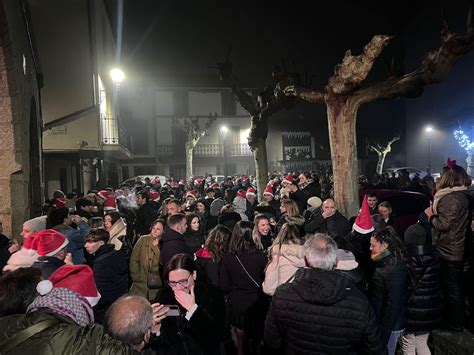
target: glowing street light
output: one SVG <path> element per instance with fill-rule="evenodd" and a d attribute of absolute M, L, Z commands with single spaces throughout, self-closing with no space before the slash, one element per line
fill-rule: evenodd
<path fill-rule="evenodd" d="M 118 86 L 122 83 L 125 78 L 125 74 L 124 73 L 121 69 L 117 68 L 113 68 L 110 72 L 110 74 L 112 81 L 114 84 L 114 85 Z"/>

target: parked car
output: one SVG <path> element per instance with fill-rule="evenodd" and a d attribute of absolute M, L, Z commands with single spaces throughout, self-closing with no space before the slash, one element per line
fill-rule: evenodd
<path fill-rule="evenodd" d="M 398 174 L 401 170 L 407 170 L 409 174 L 410 179 L 411 179 L 417 175 L 421 178 L 424 178 L 428 173 L 427 171 L 421 170 L 417 168 L 411 167 L 398 167 L 394 168 L 390 168 L 384 169 L 385 172 Z M 438 177 L 440 177 L 440 173 L 431 173 L 431 176 L 435 179 Z"/>
<path fill-rule="evenodd" d="M 137 176 L 127 179 L 121 182 L 120 185 L 127 185 L 131 187 L 134 187 L 135 185 L 135 181 L 140 177 L 143 182 L 145 179 L 145 178 L 149 178 L 151 181 L 155 179 L 155 178 L 159 178 L 162 185 L 166 182 L 169 178 L 163 175 L 137 175 Z"/>
<path fill-rule="evenodd" d="M 430 200 L 426 195 L 416 192 L 402 191 L 383 189 L 374 190 L 377 195 L 379 202 L 386 201 L 390 203 L 392 207 L 392 215 L 397 221 L 400 227 L 400 232 L 404 232 L 409 226 L 417 222 L 420 214 L 430 205 Z"/>

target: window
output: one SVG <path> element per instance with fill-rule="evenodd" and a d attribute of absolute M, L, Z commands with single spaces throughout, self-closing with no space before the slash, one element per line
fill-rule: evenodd
<path fill-rule="evenodd" d="M 198 115 L 207 116 L 211 113 L 217 113 L 218 115 L 222 115 L 222 111 L 221 92 L 202 92 L 190 91 L 189 94 L 189 115 L 194 116 Z"/>
<path fill-rule="evenodd" d="M 174 105 L 173 94 L 172 92 L 162 91 L 157 91 L 155 97 L 155 107 L 156 115 L 161 116 L 170 116 L 174 115 Z"/>

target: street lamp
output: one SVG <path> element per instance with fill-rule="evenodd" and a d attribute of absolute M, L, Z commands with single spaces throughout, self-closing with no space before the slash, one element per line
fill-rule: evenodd
<path fill-rule="evenodd" d="M 228 128 L 225 126 L 221 126 L 220 131 L 222 135 L 223 139 L 223 148 L 225 167 L 225 171 L 224 173 L 226 178 L 228 175 L 228 169 L 227 156 L 226 141 L 226 137 L 228 132 Z"/>
<path fill-rule="evenodd" d="M 117 68 L 113 68 L 110 72 L 110 74 L 113 84 L 118 87 L 122 83 L 125 78 L 125 74 L 124 73 L 121 69 Z"/>
<path fill-rule="evenodd" d="M 425 129 L 426 134 L 427 132 L 428 138 L 429 147 L 428 154 L 428 172 L 431 173 L 431 157 L 432 143 L 433 131 L 433 127 L 431 126 L 427 126 Z"/>

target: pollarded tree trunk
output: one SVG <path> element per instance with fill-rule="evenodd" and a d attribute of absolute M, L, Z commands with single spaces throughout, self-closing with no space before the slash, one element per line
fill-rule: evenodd
<path fill-rule="evenodd" d="M 265 189 L 268 178 L 268 163 L 267 158 L 266 139 L 259 137 L 255 144 L 252 148 L 255 164 L 256 170 L 257 186 L 258 200 L 262 202 L 263 192 Z"/>
<path fill-rule="evenodd" d="M 383 153 L 378 153 L 378 160 L 376 169 L 376 173 L 379 175 L 382 175 L 383 171 L 384 162 L 388 153 L 389 152 L 381 152 Z"/>
<path fill-rule="evenodd" d="M 355 130 L 358 105 L 352 101 L 340 96 L 328 97 L 326 102 L 327 106 L 328 125 L 330 142 L 331 156 L 333 168 L 334 198 L 339 211 L 348 218 L 357 215 L 359 202 L 358 191 L 358 174 L 357 153 L 356 130 Z"/>
<path fill-rule="evenodd" d="M 186 176 L 188 182 L 193 175 L 193 152 L 195 144 L 192 143 L 194 142 L 187 142 L 185 146 L 185 151 L 186 171 Z"/>

